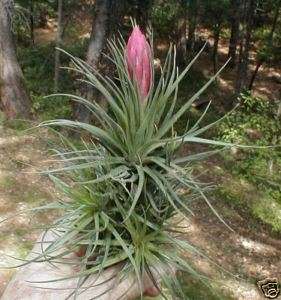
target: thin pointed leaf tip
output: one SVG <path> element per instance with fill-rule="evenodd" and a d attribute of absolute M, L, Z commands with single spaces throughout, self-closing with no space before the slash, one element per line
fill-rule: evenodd
<path fill-rule="evenodd" d="M 129 74 L 130 78 L 136 82 L 138 89 L 140 100 L 141 102 L 145 103 L 150 90 L 152 78 L 152 68 L 151 61 L 152 57 L 151 52 L 151 48 L 144 35 L 141 31 L 138 26 L 135 26 L 128 40 L 125 51 L 125 56 Z"/>

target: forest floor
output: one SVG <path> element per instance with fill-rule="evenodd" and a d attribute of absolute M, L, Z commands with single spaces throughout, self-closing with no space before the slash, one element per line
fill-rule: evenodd
<path fill-rule="evenodd" d="M 234 229 L 234 233 L 226 228 L 203 202 L 195 203 L 193 209 L 196 215 L 186 223 L 185 235 L 186 239 L 202 250 L 208 257 L 216 262 L 223 268 L 232 274 L 223 272 L 206 259 L 198 257 L 194 260 L 198 269 L 210 277 L 217 296 L 211 297 L 204 289 L 190 278 L 186 278 L 186 293 L 193 299 L 218 299 L 255 300 L 264 299 L 258 289 L 257 280 L 273 277 L 281 278 L 280 274 L 281 266 L 280 256 L 281 242 L 269 229 L 261 225 L 255 220 L 250 218 L 244 212 L 230 207 L 221 199 L 217 198 L 212 202 L 224 219 Z M 49 166 L 45 136 L 45 132 L 34 135 L 23 133 L 19 134 L 16 130 L 0 127 L 0 221 L 22 210 L 28 209 L 54 200 L 58 194 L 49 180 L 37 172 Z M 0 224 L 0 294 L 0 296 L 14 271 L 1 268 L 14 262 L 10 256 L 24 258 L 31 248 L 39 233 L 40 229 L 31 230 L 34 228 L 50 222 L 54 219 L 54 213 L 44 213 L 36 214 L 29 212 Z M 215 161 L 208 161 L 205 166 L 210 172 L 219 167 Z M 220 178 L 224 178 L 223 173 Z"/>
<path fill-rule="evenodd" d="M 196 203 L 193 209 L 196 215 L 187 222 L 185 232 L 186 238 L 203 251 L 210 258 L 233 275 L 221 271 L 207 260 L 196 256 L 196 266 L 211 278 L 217 295 L 213 297 L 198 282 L 186 277 L 186 292 L 190 299 L 199 300 L 235 299 L 240 300 L 255 300 L 264 299 L 257 286 L 257 281 L 264 278 L 277 277 L 281 283 L 281 262 L 280 258 L 281 240 L 269 227 L 263 225 L 246 213 L 243 207 L 237 208 L 228 204 L 221 196 L 217 195 L 212 202 L 224 219 L 234 230 L 234 233 L 228 229 L 221 223 L 204 202 Z M 16 130 L 0 127 L 0 221 L 22 210 L 29 209 L 56 199 L 57 193 L 50 181 L 36 172 L 49 166 L 46 139 L 48 135 L 44 132 L 34 135 L 27 133 L 21 134 Z M 32 247 L 41 229 L 30 230 L 36 226 L 40 227 L 43 223 L 50 223 L 55 217 L 54 213 L 45 213 L 35 214 L 30 212 L 18 216 L 0 224 L 0 296 L 14 271 L 2 268 L 11 264 L 13 260 L 10 256 L 24 258 Z M 280 78 L 281 70 L 280 66 L 262 68 L 257 78 L 254 91 L 257 95 L 275 100 L 280 100 Z M 244 202 L 254 196 L 256 201 L 258 196 L 254 187 L 245 188 L 242 181 L 233 183 L 226 169 L 222 167 L 220 161 L 210 160 L 202 167 L 210 173 L 208 177 L 223 185 L 232 186 L 235 190 L 245 189 Z M 205 96 L 210 100 L 214 99 L 217 106 L 224 101 L 233 89 L 235 78 L 235 70 L 226 68 L 218 80 L 219 88 L 210 92 Z M 200 73 L 199 85 L 213 72 L 209 53 L 204 53 L 196 64 L 196 68 Z M 55 40 L 55 25 L 51 22 L 46 29 L 37 29 L 35 33 L 35 42 L 39 44 L 48 44 Z M 227 47 L 223 39 L 219 48 L 219 61 L 221 65 L 226 59 Z M 167 44 L 158 43 L 157 49 L 161 57 L 167 51 Z M 199 35 L 210 38 L 210 33 L 202 30 Z M 256 53 L 252 53 L 250 69 L 254 69 L 253 58 Z M 189 87 L 193 84 L 187 84 L 183 92 L 190 93 Z M 81 33 L 81 38 L 86 38 L 85 34 Z M 196 77 L 193 82 L 197 81 Z"/>

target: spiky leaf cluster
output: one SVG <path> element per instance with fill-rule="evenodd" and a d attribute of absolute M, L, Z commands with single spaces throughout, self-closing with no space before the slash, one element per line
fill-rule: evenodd
<path fill-rule="evenodd" d="M 170 47 L 157 84 L 152 87 L 146 106 L 140 102 L 136 87 L 129 77 L 124 56 L 125 42 L 121 39 L 109 41 L 110 59 L 115 66 L 118 74 L 116 81 L 103 76 L 80 59 L 70 55 L 74 70 L 82 74 L 84 83 L 97 89 L 107 101 L 109 107 L 107 111 L 96 102 L 91 102 L 80 96 L 61 94 L 52 96 L 64 96 L 86 106 L 101 126 L 68 120 L 55 120 L 44 122 L 39 126 L 64 127 L 86 132 L 90 137 L 91 142 L 82 142 L 76 145 L 66 138 L 62 137 L 63 147 L 55 150 L 55 155 L 58 159 L 58 167 L 46 172 L 68 199 L 59 201 L 54 207 L 64 211 L 63 215 L 49 230 L 56 231 L 57 239 L 49 244 L 43 252 L 31 261 L 57 261 L 74 251 L 82 249 L 81 270 L 74 275 L 79 278 L 75 296 L 83 292 L 82 286 L 92 274 L 100 275 L 104 269 L 117 264 L 121 265 L 120 280 L 124 280 L 133 274 L 138 282 L 141 294 L 143 273 L 153 274 L 158 272 L 164 284 L 175 294 L 180 293 L 180 284 L 175 276 L 169 276 L 158 271 L 154 266 L 165 265 L 173 272 L 175 268 L 196 274 L 191 265 L 180 256 L 184 250 L 199 253 L 193 246 L 177 237 L 177 229 L 172 220 L 175 215 L 187 216 L 192 213 L 188 202 L 202 197 L 211 206 L 204 193 L 205 187 L 193 177 L 192 163 L 206 157 L 217 150 L 192 154 L 179 158 L 175 155 L 180 146 L 185 143 L 201 143 L 217 146 L 229 146 L 229 144 L 205 139 L 198 136 L 210 128 L 213 124 L 200 128 L 200 123 L 208 108 L 193 126 L 187 126 L 184 134 L 178 136 L 174 130 L 174 125 L 213 81 L 214 76 L 194 95 L 176 111 L 176 103 L 179 84 L 203 50 L 203 48 L 180 74 L 176 66 L 176 53 L 174 48 Z"/>

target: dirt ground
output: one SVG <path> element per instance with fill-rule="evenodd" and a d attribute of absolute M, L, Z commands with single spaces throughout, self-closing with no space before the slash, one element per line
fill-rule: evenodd
<path fill-rule="evenodd" d="M 224 269 L 232 274 L 223 272 L 212 263 L 205 259 L 197 257 L 196 262 L 198 269 L 207 274 L 213 281 L 215 286 L 230 299 L 256 300 L 264 299 L 255 283 L 259 280 L 270 277 L 277 277 L 281 282 L 281 262 L 280 258 L 281 240 L 275 236 L 266 228 L 227 206 L 218 198 L 214 203 L 217 210 L 221 212 L 223 217 L 234 230 L 234 233 L 225 227 L 202 201 L 193 207 L 196 216 L 186 223 L 185 235 L 188 240 L 201 249 L 210 258 L 215 261 Z M 46 168 L 48 164 L 46 146 L 44 139 L 44 133 L 40 135 L 20 134 L 15 130 L 0 128 L 0 221 L 20 211 L 54 200 L 58 194 L 48 179 L 38 174 L 38 170 Z M 0 296 L 14 271 L 3 268 L 16 262 L 10 256 L 22 258 L 29 252 L 41 229 L 30 230 L 50 222 L 54 217 L 53 213 L 36 214 L 29 212 L 0 224 Z"/>
<path fill-rule="evenodd" d="M 281 263 L 280 258 L 281 250 L 281 242 L 280 238 L 272 236 L 268 229 L 259 224 L 240 213 L 226 206 L 219 198 L 214 203 L 217 210 L 234 231 L 230 231 L 215 215 L 210 212 L 210 208 L 202 202 L 195 209 L 196 216 L 187 227 L 187 231 L 186 238 L 202 250 L 210 259 L 215 261 L 223 270 L 216 268 L 214 264 L 205 259 L 198 259 L 196 264 L 200 270 L 213 280 L 213 285 L 225 295 L 227 299 L 254 300 L 265 299 L 258 287 L 258 281 L 268 278 L 276 278 L 281 282 Z"/>
<path fill-rule="evenodd" d="M 4 129 L 0 125 L 0 227 L 0 296 L 14 270 L 12 269 L 2 269 L 3 267 L 12 266 L 17 262 L 11 257 L 24 258 L 32 246 L 36 239 L 40 229 L 35 229 L 47 223 L 50 223 L 53 218 L 52 212 L 36 214 L 30 211 L 24 214 L 15 216 L 15 213 L 39 206 L 54 199 L 57 194 L 50 182 L 37 172 L 47 166 L 46 159 L 46 150 L 42 141 L 44 137 L 44 133 L 39 136 L 34 136 L 30 134 L 20 134 L 13 130 Z M 14 216 L 5 222 L 1 222 L 6 218 Z"/>

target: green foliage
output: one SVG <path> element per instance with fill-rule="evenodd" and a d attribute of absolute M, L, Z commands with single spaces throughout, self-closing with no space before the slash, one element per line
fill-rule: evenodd
<path fill-rule="evenodd" d="M 9 189 L 14 186 L 16 181 L 15 180 L 15 179 L 8 176 L 1 178 L 0 182 L 1 186 L 2 187 L 8 189 Z"/>
<path fill-rule="evenodd" d="M 29 30 L 30 32 L 29 15 L 29 11 L 22 6 L 15 3 L 14 10 L 12 21 L 12 31 L 17 34 L 18 39 L 22 40 L 20 41 L 28 40 Z"/>
<path fill-rule="evenodd" d="M 174 25 L 179 13 L 180 8 L 179 1 L 173 0 L 172 1 L 158 0 L 159 1 L 155 1 L 154 6 L 153 4 L 151 15 L 153 27 L 158 35 L 162 37 L 167 37 L 168 35 L 171 39 L 171 35 L 173 35 L 173 31 L 176 29 Z"/>
<path fill-rule="evenodd" d="M 280 142 L 281 127 L 280 122 L 276 117 L 276 106 L 270 102 L 260 98 L 254 97 L 247 93 L 240 96 L 240 107 L 237 109 L 220 124 L 218 130 L 219 137 L 226 141 L 247 144 L 254 143 L 263 146 L 273 146 L 273 148 L 253 149 L 246 152 L 240 151 L 233 157 L 226 155 L 227 169 L 235 176 L 255 186 L 256 192 L 247 191 L 241 194 L 242 190 L 241 182 L 237 185 L 232 184 L 231 191 L 228 183 L 225 187 L 220 188 L 220 193 L 223 193 L 223 198 L 228 200 L 237 206 L 242 207 L 248 207 L 250 213 L 254 216 L 266 223 L 271 225 L 273 230 L 281 231 L 280 218 L 281 183 L 280 179 L 281 171 L 280 165 L 281 161 L 280 156 Z M 254 200 L 249 199 L 249 194 L 256 194 Z"/>
<path fill-rule="evenodd" d="M 259 97 L 254 97 L 249 93 L 243 93 L 239 99 L 239 107 L 222 122 L 220 124 L 218 131 L 219 136 L 225 141 L 234 142 L 245 144 L 254 142 L 260 145 L 280 145 L 280 138 L 281 126 L 276 117 L 277 109 L 275 104 Z"/>
<path fill-rule="evenodd" d="M 46 45 L 36 45 L 31 48 L 18 48 L 18 55 L 25 77 L 26 84 L 31 96 L 33 111 L 43 120 L 59 117 L 59 118 L 72 116 L 71 115 L 72 108 L 68 101 L 63 101 L 62 98 L 52 99 L 45 99 L 44 95 L 49 94 L 53 92 L 54 82 L 54 44 L 50 44 Z M 60 79 L 60 88 L 69 92 L 74 92 L 77 86 L 73 85 L 73 72 L 62 70 L 63 74 Z M 69 46 L 68 45 L 67 49 L 79 57 L 84 55 L 87 41 L 82 41 Z M 61 56 L 61 64 L 66 67 L 70 62 L 68 56 Z"/>
<path fill-rule="evenodd" d="M 271 34 L 271 28 L 265 25 L 259 28 L 255 31 L 255 39 L 259 42 L 259 46 L 257 50 L 257 58 L 262 61 L 269 64 L 276 63 L 280 60 L 280 51 L 279 51 L 281 43 L 280 34 L 280 32 L 276 33 L 278 34 L 273 35 L 272 40 L 270 36 Z M 280 31 L 279 27 L 278 30 Z"/>
<path fill-rule="evenodd" d="M 7 127 L 14 130 L 18 131 L 18 133 L 22 133 L 23 130 L 26 130 L 30 128 L 30 122 L 26 121 L 27 120 L 16 119 L 14 120 L 4 119 L 3 124 Z"/>
<path fill-rule="evenodd" d="M 280 27 L 278 24 L 278 19 L 280 19 L 280 0 L 269 0 L 267 1 L 262 1 L 258 4 L 260 8 L 259 13 L 263 15 L 260 16 L 260 22 L 259 26 L 255 29 L 254 33 L 254 37 L 258 44 L 257 55 L 258 60 L 264 63 L 271 64 L 278 63 L 281 57 L 280 54 L 280 47 L 281 43 L 280 34 Z"/>
<path fill-rule="evenodd" d="M 2 126 L 5 120 L 5 116 L 3 112 L 1 110 L 0 113 L 0 126 Z"/>
<path fill-rule="evenodd" d="M 281 198 L 280 183 L 278 188 L 273 188 L 265 184 L 261 185 L 246 178 L 241 174 L 236 174 L 234 173 L 231 178 L 231 184 L 228 180 L 218 188 L 216 192 L 216 197 L 222 199 L 234 208 L 239 209 L 245 216 L 252 217 L 249 223 L 256 224 L 257 220 L 269 226 L 273 232 L 281 233 L 281 224 L 280 220 L 281 212 L 281 205 L 280 200 Z M 240 163 L 237 168 L 242 165 Z M 232 172 L 231 168 L 228 169 Z"/>
<path fill-rule="evenodd" d="M 195 300 L 206 300 L 204 299 L 213 300 L 230 300 L 233 298 L 232 297 L 228 295 L 228 296 L 224 295 L 220 289 L 215 286 L 214 286 L 212 291 L 210 291 L 210 289 L 204 285 L 202 285 L 202 282 L 193 278 L 189 276 L 188 275 L 185 279 L 184 292 L 186 296 L 186 299 Z"/>
<path fill-rule="evenodd" d="M 253 204 L 253 215 L 262 221 L 266 224 L 270 225 L 273 231 L 280 233 L 281 231 L 281 200 L 280 202 L 281 196 L 281 191 L 272 190 L 268 190 L 266 193 L 265 197 Z"/>
<path fill-rule="evenodd" d="M 32 95 L 39 96 L 51 92 L 53 84 L 53 54 L 49 54 L 53 52 L 53 45 L 43 45 L 41 46 L 37 46 L 33 48 L 18 48 L 18 56 L 24 73 L 27 86 Z M 44 82 L 44 84 L 41 83 Z"/>
<path fill-rule="evenodd" d="M 231 1 L 227 0 L 205 0 L 203 6 L 205 11 L 205 15 L 204 22 L 213 24 L 211 25 L 216 27 L 217 23 L 221 24 L 221 23 L 225 22 L 228 15 L 229 10 Z"/>

